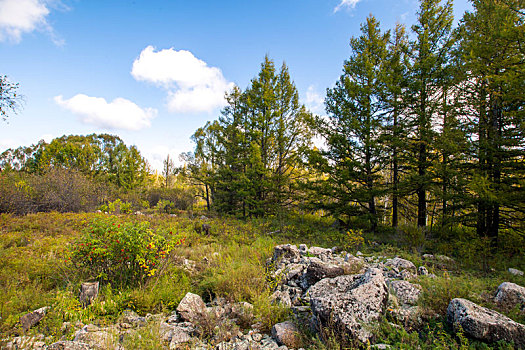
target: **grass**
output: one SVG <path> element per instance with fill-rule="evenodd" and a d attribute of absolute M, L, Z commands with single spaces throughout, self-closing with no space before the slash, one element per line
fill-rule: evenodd
<path fill-rule="evenodd" d="M 21 333 L 17 325 L 19 316 L 43 306 L 51 306 L 51 310 L 41 323 L 31 330 L 30 334 L 41 333 L 55 341 L 63 337 L 70 339 L 74 331 L 72 327 L 63 327 L 64 322 L 105 325 L 114 323 L 125 309 L 132 309 L 140 314 L 168 312 L 174 309 L 187 292 L 199 293 L 207 302 L 218 296 L 233 302 L 247 301 L 254 305 L 253 314 L 245 326 L 258 322 L 263 330 L 268 331 L 275 323 L 285 320 L 290 314 L 290 310 L 270 303 L 268 296 L 272 293 L 273 283 L 267 273 L 266 263 L 276 244 L 289 243 L 328 247 L 339 246 L 354 254 L 359 249 L 367 255 L 391 257 L 400 256 L 413 262 L 418 266 L 424 265 L 438 277 L 418 279 L 424 292 L 420 304 L 427 318 L 426 327 L 409 333 L 385 321 L 375 330 L 377 339 L 404 349 L 417 348 L 459 349 L 468 347 L 482 349 L 488 345 L 467 340 L 462 334 L 453 334 L 443 320 L 449 301 L 456 297 L 463 297 L 485 306 L 498 309 L 491 301 L 498 285 L 506 280 L 525 286 L 525 277 L 515 276 L 504 271 L 509 267 L 525 269 L 523 255 L 511 254 L 510 247 L 504 250 L 505 258 L 494 259 L 495 271 L 481 271 L 473 253 L 459 255 L 449 254 L 463 241 L 462 251 L 479 249 L 466 239 L 447 242 L 422 241 L 410 229 L 407 237 L 403 237 L 403 232 L 398 233 L 397 240 L 388 241 L 387 233 L 373 236 L 365 235 L 365 245 L 350 243 L 348 234 L 332 229 L 332 220 L 312 215 L 303 215 L 242 221 L 231 218 L 201 218 L 198 214 L 191 218 L 180 212 L 177 217 L 165 214 L 143 215 L 119 215 L 120 221 L 136 223 L 148 221 L 152 230 L 168 239 L 186 237 L 185 243 L 174 248 L 158 269 L 157 273 L 139 285 L 120 288 L 108 284 L 102 285 L 98 299 L 87 308 L 81 308 L 78 302 L 78 293 L 82 277 L 66 260 L 72 243 L 77 241 L 92 220 L 105 214 L 88 213 L 80 214 L 41 213 L 24 216 L 0 214 L 0 338 Z M 126 341 L 145 349 L 158 348 L 158 324 L 152 323 Z M 328 333 L 323 342 L 305 332 L 305 349 L 344 349 L 343 344 L 337 340 L 337 335 Z M 423 252 L 447 253 L 457 259 L 458 264 L 445 271 L 420 258 Z M 209 338 L 225 337 L 226 332 L 234 329 L 226 325 L 216 327 L 220 321 L 211 319 L 201 326 Z M 519 322 L 525 322 L 525 315 L 514 309 L 506 313 Z M 210 225 L 209 233 L 196 231 L 204 222 Z M 410 239 L 418 241 L 415 248 L 410 246 Z M 505 344 L 495 344 L 495 348 L 505 348 Z"/>

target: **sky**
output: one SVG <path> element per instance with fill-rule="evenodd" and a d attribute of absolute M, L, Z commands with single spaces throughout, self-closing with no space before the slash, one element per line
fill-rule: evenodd
<path fill-rule="evenodd" d="M 93 133 L 107 133 L 120 136 L 127 145 L 136 145 L 153 169 L 161 169 L 163 160 L 168 155 L 177 160 L 180 153 L 193 150 L 191 135 L 208 121 L 216 119 L 225 105 L 224 94 L 236 85 L 244 90 L 258 73 L 266 54 L 279 66 L 286 63 L 304 104 L 314 113 L 323 114 L 323 102 L 327 88 L 332 87 L 341 74 L 344 61 L 350 56 L 349 39 L 360 34 L 360 26 L 371 13 L 379 19 L 383 30 L 392 29 L 398 22 L 411 26 L 415 21 L 419 4 L 417 0 L 234 0 L 211 1 L 155 0 L 0 0 L 0 74 L 19 84 L 19 92 L 25 97 L 23 109 L 0 124 L 0 153 L 7 149 L 34 144 L 43 139 L 47 141 L 63 135 L 85 135 Z M 453 5 L 456 21 L 472 7 L 467 0 L 456 0 Z"/>

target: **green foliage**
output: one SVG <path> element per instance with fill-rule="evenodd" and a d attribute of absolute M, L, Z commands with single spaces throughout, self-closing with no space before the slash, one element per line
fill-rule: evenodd
<path fill-rule="evenodd" d="M 351 229 L 347 231 L 347 241 L 346 245 L 350 251 L 358 250 L 363 245 L 365 241 L 363 235 L 363 231 L 358 229 L 356 230 Z"/>
<path fill-rule="evenodd" d="M 19 87 L 18 83 L 11 82 L 6 75 L 2 75 L 4 76 L 0 76 L 0 119 L 5 121 L 10 113 L 17 113 L 22 106 L 23 98 L 18 92 Z"/>
<path fill-rule="evenodd" d="M 421 301 L 421 304 L 430 315 L 437 314 L 445 318 L 447 308 L 450 302 L 454 298 L 464 298 L 477 303 L 481 303 L 480 291 L 490 290 L 486 281 L 470 276 L 454 276 L 445 272 L 443 275 L 436 278 L 430 278 L 420 277 L 420 283 L 423 289 Z"/>
<path fill-rule="evenodd" d="M 190 277 L 178 267 L 169 264 L 145 285 L 142 288 L 131 291 L 129 296 L 134 310 L 141 313 L 157 313 L 175 309 L 186 293 L 191 291 L 192 287 Z"/>
<path fill-rule="evenodd" d="M 344 64 L 343 73 L 334 88 L 327 90 L 326 106 L 329 119 L 318 117 L 317 122 L 317 131 L 327 140 L 327 147 L 325 151 L 316 152 L 311 156 L 310 163 L 318 173 L 318 180 L 313 187 L 324 197 L 323 208 L 338 216 L 367 215 L 371 230 L 375 231 L 377 223 L 376 197 L 383 193 L 383 189 L 378 184 L 380 173 L 385 165 L 385 147 L 379 140 L 379 130 L 382 126 L 384 113 L 380 90 L 386 56 L 389 33 L 381 33 L 378 22 L 373 16 L 369 16 L 365 24 L 361 26 L 362 36 L 350 40 L 352 55 Z M 322 176 L 328 175 L 327 179 Z"/>
<path fill-rule="evenodd" d="M 209 122 L 195 132 L 192 138 L 196 144 L 195 153 L 185 155 L 188 162 L 185 172 L 189 178 L 203 187 L 202 197 L 206 199 L 208 208 L 214 207 L 218 212 L 243 216 L 263 216 L 269 213 L 275 213 L 290 205 L 293 199 L 293 179 L 304 176 L 300 169 L 300 164 L 306 148 L 310 145 L 312 135 L 307 122 L 311 117 L 304 106 L 300 105 L 298 92 L 289 74 L 288 68 L 284 64 L 278 72 L 273 61 L 265 57 L 258 75 L 250 82 L 250 86 L 244 91 L 234 88 L 226 97 L 228 104 L 223 110 L 217 121 Z"/>
<path fill-rule="evenodd" d="M 133 208 L 132 203 L 128 202 L 124 202 L 119 198 L 118 198 L 114 201 L 110 201 L 106 204 L 103 204 L 103 205 L 99 207 L 99 210 L 105 213 L 118 214 L 120 213 L 127 214 L 131 213 Z"/>
<path fill-rule="evenodd" d="M 85 230 L 83 235 L 73 246 L 71 253 L 71 262 L 76 269 L 80 269 L 87 277 L 112 282 L 119 286 L 131 285 L 144 282 L 149 277 L 154 276 L 160 265 L 166 258 L 173 247 L 173 243 L 168 241 L 162 236 L 150 230 L 147 222 L 137 223 L 122 223 L 111 217 L 94 219 Z"/>
<path fill-rule="evenodd" d="M 137 332 L 132 332 L 127 336 L 123 338 L 122 346 L 126 349 L 149 350 L 153 350 L 162 349 L 164 345 L 162 342 L 161 331 L 160 326 L 160 322 L 156 321 L 152 322 L 149 322 L 145 327 L 141 327 Z"/>
<path fill-rule="evenodd" d="M 146 161 L 135 146 L 127 147 L 118 136 L 103 134 L 93 134 L 85 136 L 69 135 L 54 139 L 48 144 L 43 141 L 30 147 L 21 147 L 17 149 L 8 149 L 0 155 L 0 169 L 8 169 L 21 170 L 32 173 L 44 173 L 52 169 L 63 168 L 78 172 L 88 177 L 110 182 L 120 188 L 128 190 L 134 189 L 145 184 L 149 169 Z"/>
<path fill-rule="evenodd" d="M 271 292 L 267 290 L 256 296 L 253 302 L 254 310 L 254 314 L 256 321 L 261 323 L 263 331 L 270 331 L 273 325 L 285 321 L 290 315 L 290 309 L 285 307 L 280 304 L 271 303 L 270 298 Z"/>

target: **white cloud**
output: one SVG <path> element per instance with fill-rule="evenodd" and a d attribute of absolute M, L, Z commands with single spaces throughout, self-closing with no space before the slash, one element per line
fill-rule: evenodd
<path fill-rule="evenodd" d="M 334 13 L 339 11 L 340 10 L 345 7 L 348 8 L 352 9 L 355 8 L 355 7 L 360 0 L 341 0 L 341 1 L 334 9 Z"/>
<path fill-rule="evenodd" d="M 312 113 L 319 115 L 325 114 L 324 105 L 324 98 L 318 93 L 313 85 L 309 86 L 306 92 L 306 96 L 305 105 Z"/>
<path fill-rule="evenodd" d="M 87 124 L 91 124 L 101 128 L 110 129 L 139 130 L 151 126 L 151 119 L 155 117 L 157 113 L 157 109 L 147 108 L 141 108 L 134 103 L 124 98 L 117 98 L 108 103 L 104 98 L 92 97 L 82 94 L 78 94 L 70 99 L 64 99 L 61 95 L 54 98 L 55 102 L 66 109 L 79 116 L 81 121 Z"/>
<path fill-rule="evenodd" d="M 152 169 L 157 171 L 161 173 L 164 165 L 163 164 L 168 154 L 176 167 L 182 165 L 182 163 L 179 158 L 179 154 L 188 150 L 182 149 L 170 147 L 163 145 L 158 145 L 151 148 L 147 148 L 142 152 L 144 156 L 148 161 Z"/>
<path fill-rule="evenodd" d="M 225 105 L 224 93 L 233 88 L 234 84 L 226 80 L 219 68 L 207 66 L 207 63 L 195 57 L 191 52 L 184 50 L 178 51 L 172 48 L 156 51 L 154 47 L 148 46 L 143 50 L 138 58 L 134 61 L 131 73 L 136 80 L 150 82 L 161 86 L 168 91 L 168 109 L 173 112 L 210 112 Z"/>
<path fill-rule="evenodd" d="M 55 3 L 61 5 L 59 1 L 51 0 L 0 0 L 0 41 L 10 40 L 17 43 L 21 40 L 23 34 L 32 32 L 36 30 L 47 32 L 55 44 L 62 45 L 63 41 L 56 36 L 52 28 L 45 18 L 50 14 L 50 4 Z"/>

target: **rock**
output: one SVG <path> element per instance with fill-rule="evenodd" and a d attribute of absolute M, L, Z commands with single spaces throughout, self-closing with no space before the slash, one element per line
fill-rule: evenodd
<path fill-rule="evenodd" d="M 455 260 L 449 257 L 444 255 L 439 255 L 426 254 L 422 255 L 423 260 L 424 259 L 431 262 L 434 266 L 441 269 L 445 269 L 454 268 L 456 264 Z"/>
<path fill-rule="evenodd" d="M 262 334 L 255 332 L 251 334 L 251 338 L 256 342 L 260 342 L 262 340 L 263 336 Z"/>
<path fill-rule="evenodd" d="M 191 335 L 193 330 L 187 327 L 176 326 L 172 328 L 172 333 L 170 341 L 170 348 L 172 348 L 176 345 L 183 343 L 189 342 L 191 339 Z"/>
<path fill-rule="evenodd" d="M 81 289 L 79 298 L 81 303 L 84 307 L 88 306 L 93 300 L 97 298 L 99 290 L 99 283 L 98 281 L 96 282 L 86 282 L 81 284 Z"/>
<path fill-rule="evenodd" d="M 283 260 L 290 262 L 298 261 L 300 258 L 300 253 L 295 245 L 286 244 L 284 245 L 279 245 L 274 248 L 274 252 L 272 260 L 275 265 L 279 264 Z"/>
<path fill-rule="evenodd" d="M 403 269 L 399 274 L 399 277 L 404 280 L 409 280 L 414 279 L 418 276 L 410 270 Z"/>
<path fill-rule="evenodd" d="M 279 345 L 284 345 L 291 348 L 299 348 L 301 344 L 301 340 L 299 330 L 293 322 L 289 321 L 286 321 L 281 323 L 275 324 L 272 328 L 271 332 L 273 337 Z"/>
<path fill-rule="evenodd" d="M 43 307 L 33 311 L 23 316 L 19 320 L 23 330 L 26 332 L 32 327 L 39 323 L 43 318 L 47 312 L 50 308 L 51 307 Z"/>
<path fill-rule="evenodd" d="M 518 276 L 523 276 L 524 274 L 524 272 L 520 270 L 513 268 L 509 268 L 508 271 L 510 274 Z"/>
<path fill-rule="evenodd" d="M 429 275 L 429 273 L 426 267 L 424 266 L 420 266 L 418 269 L 418 275 L 424 276 Z"/>
<path fill-rule="evenodd" d="M 381 343 L 379 344 L 375 344 L 370 346 L 371 349 L 384 350 L 390 349 L 393 347 L 390 345 Z"/>
<path fill-rule="evenodd" d="M 278 349 L 279 347 L 279 346 L 275 340 L 268 336 L 263 336 L 263 338 L 260 342 L 261 346 L 261 349 L 267 350 L 274 349 Z"/>
<path fill-rule="evenodd" d="M 392 292 L 389 299 L 389 303 L 388 312 L 392 318 L 396 320 L 407 328 L 416 327 L 422 322 L 420 315 L 420 311 L 417 302 L 422 289 L 418 284 L 413 284 L 403 280 L 395 280 L 390 282 L 389 282 Z"/>
<path fill-rule="evenodd" d="M 408 305 L 417 305 L 418 300 L 421 292 L 421 288 L 419 285 L 415 284 L 402 280 L 393 280 L 390 284 L 397 298 L 401 304 Z"/>
<path fill-rule="evenodd" d="M 310 247 L 308 250 L 308 254 L 315 256 L 321 259 L 321 260 L 325 260 L 330 257 L 332 256 L 332 250 L 330 249 L 318 247 Z"/>
<path fill-rule="evenodd" d="M 300 244 L 299 247 L 299 251 L 301 255 L 306 255 L 308 251 L 308 248 L 306 244 Z"/>
<path fill-rule="evenodd" d="M 447 311 L 447 318 L 448 322 L 452 323 L 456 330 L 460 325 L 464 332 L 469 336 L 485 342 L 497 342 L 501 340 L 508 342 L 513 342 L 516 347 L 525 347 L 525 325 L 520 324 L 501 314 L 493 310 L 478 305 L 468 300 L 460 298 L 456 298 L 450 302 Z"/>
<path fill-rule="evenodd" d="M 74 338 L 74 342 L 78 342 L 85 343 L 92 348 L 103 350 L 103 349 L 114 348 L 116 344 L 118 339 L 115 334 L 111 333 L 106 330 L 101 330 L 97 327 L 92 325 L 87 325 L 76 333 Z"/>
<path fill-rule="evenodd" d="M 196 321 L 203 317 L 206 313 L 206 306 L 201 297 L 198 295 L 188 292 L 179 304 L 176 310 L 179 314 L 183 320 L 187 321 L 192 322 Z"/>
<path fill-rule="evenodd" d="M 146 323 L 146 319 L 145 317 L 141 317 L 136 313 L 133 311 L 129 310 L 125 310 L 122 314 L 120 320 L 121 323 L 124 323 L 129 324 L 133 326 L 144 326 Z"/>
<path fill-rule="evenodd" d="M 80 342 L 72 341 L 60 341 L 47 346 L 46 350 L 90 350 L 92 349 L 88 344 Z"/>
<path fill-rule="evenodd" d="M 0 339 L 0 344 L 1 348 L 7 350 L 30 349 L 37 350 L 41 350 L 45 349 L 45 345 L 44 338 L 45 338 L 43 334 L 39 334 L 35 336 L 21 336 L 15 337 L 10 341 L 6 343 L 6 339 Z"/>
<path fill-rule="evenodd" d="M 388 259 L 385 263 L 385 265 L 395 268 L 397 268 L 399 271 L 404 270 L 408 270 L 414 273 L 416 273 L 416 267 L 411 261 L 397 257 L 396 257 L 392 259 Z"/>
<path fill-rule="evenodd" d="M 499 306 L 507 310 L 509 310 L 517 306 L 523 311 L 525 311 L 525 288 L 514 283 L 508 282 L 504 282 L 499 285 L 494 301 Z"/>
<path fill-rule="evenodd" d="M 312 258 L 306 272 L 305 277 L 308 286 L 310 286 L 325 278 L 333 278 L 344 274 L 344 269 L 341 267 L 330 263 L 324 262 L 316 258 Z"/>
<path fill-rule="evenodd" d="M 273 303 L 277 303 L 283 305 L 281 306 L 290 307 L 292 306 L 292 302 L 289 294 L 288 291 L 282 291 L 276 290 L 270 297 L 270 301 Z"/>
<path fill-rule="evenodd" d="M 373 336 L 366 326 L 379 320 L 385 311 L 388 299 L 388 289 L 382 271 L 376 268 L 369 268 L 363 275 L 347 275 L 324 279 L 312 286 L 309 290 L 311 308 L 316 322 L 321 322 L 316 326 L 328 326 L 333 327 L 364 343 Z"/>
<path fill-rule="evenodd" d="M 166 323 L 170 324 L 174 323 L 178 323 L 180 320 L 180 318 L 176 311 L 175 311 L 166 319 Z"/>
<path fill-rule="evenodd" d="M 190 341 L 195 332 L 195 328 L 191 323 L 187 322 L 181 322 L 183 323 L 173 324 L 161 323 L 159 329 L 160 336 L 162 341 L 169 344 L 170 349 L 175 348 L 180 344 L 185 343 Z"/>

